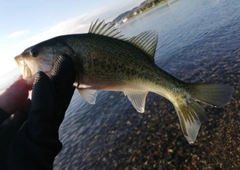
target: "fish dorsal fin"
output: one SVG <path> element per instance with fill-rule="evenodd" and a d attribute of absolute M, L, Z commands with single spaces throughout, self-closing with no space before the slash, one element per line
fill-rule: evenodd
<path fill-rule="evenodd" d="M 150 56 L 153 61 L 154 61 L 154 57 L 158 40 L 158 34 L 154 31 L 147 31 L 143 32 L 129 39 L 128 42 L 129 42 L 136 46 L 145 52 Z"/>
<path fill-rule="evenodd" d="M 105 23 L 105 21 L 104 20 L 100 22 L 98 19 L 97 21 L 93 22 L 92 23 L 89 29 L 88 33 L 91 33 L 105 36 L 118 39 L 125 40 L 125 39 L 121 33 L 122 32 L 118 30 L 118 29 L 114 27 L 114 24 L 109 23 Z"/>
<path fill-rule="evenodd" d="M 113 38 L 127 41 L 135 46 L 139 48 L 149 55 L 152 61 L 154 61 L 154 57 L 158 40 L 158 36 L 156 32 L 154 31 L 147 31 L 140 33 L 140 34 L 129 39 L 124 38 L 124 35 L 117 29 L 119 28 L 115 28 L 114 24 L 110 23 L 105 23 L 104 19 L 101 23 L 98 19 L 97 21 L 93 22 L 92 23 L 89 29 L 88 33 L 96 34 Z"/>
<path fill-rule="evenodd" d="M 82 88 L 78 88 L 78 90 L 81 95 L 87 102 L 91 104 L 95 104 L 97 95 L 97 91 L 95 90 L 86 89 Z"/>
<path fill-rule="evenodd" d="M 149 92 L 138 92 L 140 93 L 132 92 L 124 92 L 124 93 L 128 98 L 131 102 L 134 107 L 138 112 L 143 113 L 145 109 L 145 105 L 146 97 L 148 93 Z"/>

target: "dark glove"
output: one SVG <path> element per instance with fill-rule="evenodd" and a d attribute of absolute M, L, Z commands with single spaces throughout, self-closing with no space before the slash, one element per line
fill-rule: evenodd
<path fill-rule="evenodd" d="M 56 155 L 60 152 L 62 145 L 59 140 L 58 131 L 60 125 L 63 120 L 65 112 L 69 104 L 74 91 L 73 83 L 75 79 L 75 73 L 74 64 L 69 56 L 62 55 L 58 57 L 51 74 L 51 78 L 50 78 L 42 72 L 37 73 L 33 86 L 32 95 L 32 101 L 28 100 L 24 106 L 15 114 L 7 119 L 7 114 L 2 110 L 0 110 L 0 115 L 4 115 L 1 119 L 6 119 L 5 121 L 0 120 L 0 146 L 0 170 L 2 166 L 7 169 L 53 169 L 53 162 Z"/>

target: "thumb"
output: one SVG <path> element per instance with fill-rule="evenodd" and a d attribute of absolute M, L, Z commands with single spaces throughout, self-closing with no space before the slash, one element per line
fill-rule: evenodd
<path fill-rule="evenodd" d="M 16 81 L 8 88 L 0 94 L 0 108 L 6 112 L 8 114 L 7 118 L 8 117 L 12 114 L 18 110 L 26 103 L 28 96 L 28 86 L 25 81 L 21 78 Z M 1 114 L 0 117 L 1 119 Z"/>

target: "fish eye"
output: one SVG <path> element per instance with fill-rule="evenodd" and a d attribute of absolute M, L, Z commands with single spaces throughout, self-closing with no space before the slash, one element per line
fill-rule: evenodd
<path fill-rule="evenodd" d="M 37 57 L 39 53 L 37 49 L 36 48 L 32 48 L 34 49 L 31 49 L 30 53 L 33 57 Z"/>

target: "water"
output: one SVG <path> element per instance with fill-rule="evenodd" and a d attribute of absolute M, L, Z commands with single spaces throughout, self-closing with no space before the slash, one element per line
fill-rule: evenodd
<path fill-rule="evenodd" d="M 188 144 L 182 134 L 176 114 L 171 103 L 159 96 L 151 93 L 147 97 L 145 114 L 137 113 L 125 96 L 119 92 L 99 92 L 96 105 L 90 105 L 83 100 L 76 90 L 60 129 L 60 138 L 64 147 L 55 160 L 55 169 L 175 169 L 185 169 L 189 168 L 212 169 L 216 168 L 233 169 L 239 167 L 240 158 L 236 156 L 240 154 L 239 142 L 240 116 L 238 112 L 239 106 L 239 96 L 240 42 L 240 32 L 239 28 L 240 22 L 240 2 L 236 0 L 180 0 L 164 4 L 124 24 L 120 28 L 128 38 L 145 30 L 156 30 L 159 36 L 159 40 L 155 57 L 155 61 L 158 66 L 184 81 L 191 82 L 225 83 L 234 86 L 235 92 L 230 104 L 222 109 L 206 107 L 210 121 L 203 124 L 194 147 Z"/>

